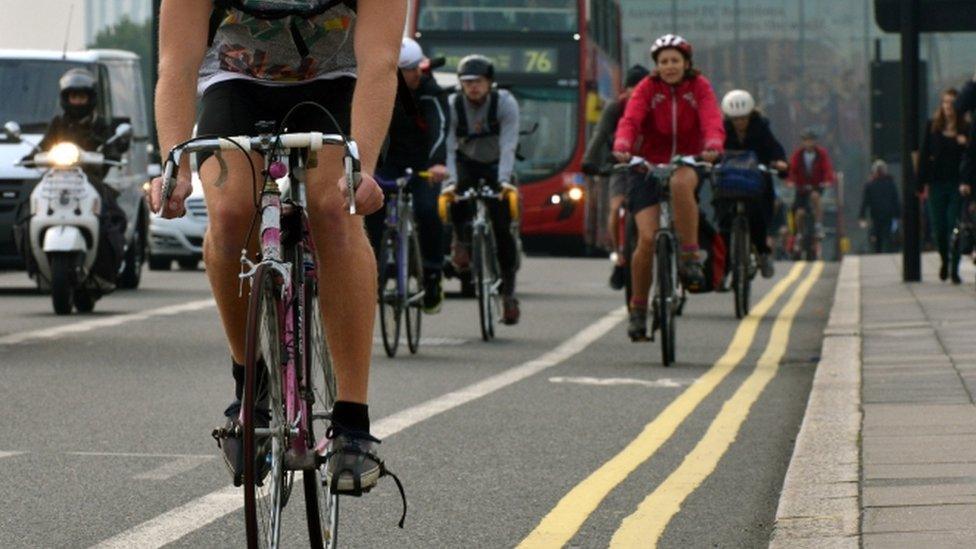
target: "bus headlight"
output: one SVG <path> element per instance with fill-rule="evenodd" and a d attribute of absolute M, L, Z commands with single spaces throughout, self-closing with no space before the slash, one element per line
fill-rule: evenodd
<path fill-rule="evenodd" d="M 552 194 L 550 198 L 550 203 L 554 205 L 558 205 L 561 204 L 562 200 L 562 196 L 559 194 Z"/>
<path fill-rule="evenodd" d="M 80 157 L 81 151 L 79 147 L 72 143 L 68 142 L 62 142 L 55 145 L 49 152 L 49 156 L 54 163 L 59 166 L 70 166 L 76 164 Z"/>
<path fill-rule="evenodd" d="M 568 190 L 567 195 L 569 199 L 575 202 L 579 201 L 583 198 L 584 194 L 583 190 L 579 187 L 573 187 Z"/>

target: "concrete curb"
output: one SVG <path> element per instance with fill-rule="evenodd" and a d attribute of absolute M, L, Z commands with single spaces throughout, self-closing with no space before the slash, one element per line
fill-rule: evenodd
<path fill-rule="evenodd" d="M 856 256 L 846 256 L 842 263 L 828 325 L 825 330 L 821 356 L 814 379 L 806 410 L 783 486 L 770 543 L 771 548 L 823 547 L 858 548 L 860 543 L 860 459 L 859 440 L 862 415 L 861 410 L 860 259 Z"/>

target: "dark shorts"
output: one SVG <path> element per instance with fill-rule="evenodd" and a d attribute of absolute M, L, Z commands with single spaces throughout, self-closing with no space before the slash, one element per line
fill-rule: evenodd
<path fill-rule="evenodd" d="M 318 80 L 307 83 L 283 86 L 272 86 L 241 79 L 220 82 L 207 89 L 201 100 L 201 108 L 198 122 L 197 135 L 216 135 L 221 136 L 254 135 L 256 123 L 263 121 L 281 122 L 295 105 L 308 101 L 314 102 L 325 108 L 335 119 L 335 123 L 320 109 L 310 106 L 304 106 L 298 109 L 290 116 L 285 130 L 291 132 L 318 131 L 324 133 L 349 132 L 350 126 L 352 96 L 355 83 L 354 78 L 341 78 L 333 80 Z"/>
<path fill-rule="evenodd" d="M 819 185 L 815 186 L 806 186 L 797 189 L 797 190 L 792 208 L 794 212 L 801 209 L 811 210 L 812 206 L 810 201 L 810 197 L 813 192 L 816 192 L 822 196 L 823 192 L 823 186 Z"/>
<path fill-rule="evenodd" d="M 633 174 L 630 190 L 627 196 L 628 208 L 631 214 L 635 214 L 646 208 L 657 205 L 661 200 L 660 184 L 656 178 L 639 174 Z M 695 168 L 695 172 L 698 179 L 698 185 L 696 189 L 696 196 L 707 174 L 703 169 Z"/>

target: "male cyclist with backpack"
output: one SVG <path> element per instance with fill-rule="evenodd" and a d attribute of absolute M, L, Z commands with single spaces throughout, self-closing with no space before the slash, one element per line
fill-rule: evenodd
<path fill-rule="evenodd" d="M 636 85 L 648 75 L 649 71 L 643 66 L 638 64 L 630 68 L 626 75 L 623 91 L 617 99 L 607 104 L 603 109 L 600 120 L 587 146 L 582 167 L 583 172 L 592 176 L 598 173 L 601 165 L 613 161 L 612 152 L 614 136 L 618 123 L 626 108 L 627 103 Z M 616 242 L 619 218 L 618 212 L 626 197 L 635 178 L 631 173 L 612 173 L 609 178 L 609 214 L 607 227 L 612 250 L 617 250 L 621 243 Z M 623 288 L 627 258 L 618 257 L 610 279 L 610 287 L 618 290 Z"/>
<path fill-rule="evenodd" d="M 721 155 L 725 139 L 721 112 L 710 82 L 692 66 L 692 45 L 680 36 L 668 34 L 655 40 L 650 52 L 656 66 L 655 70 L 638 84 L 617 127 L 613 153 L 620 162 L 628 162 L 635 152 L 653 164 L 669 163 L 675 155 L 700 155 L 704 161 L 713 162 Z M 633 186 L 629 198 L 629 206 L 638 229 L 638 239 L 632 259 L 633 292 L 630 305 L 629 335 L 633 341 L 645 341 L 648 296 L 651 283 L 654 237 L 659 225 L 659 182 L 647 180 Z M 698 245 L 699 212 L 696 193 L 702 177 L 693 169 L 684 165 L 673 172 L 670 184 L 676 228 L 681 247 L 679 273 L 683 286 L 691 292 L 703 291 L 706 283 Z"/>
<path fill-rule="evenodd" d="M 519 136 L 519 107 L 513 95 L 505 90 L 494 89 L 494 66 L 489 58 L 479 55 L 470 55 L 460 61 L 457 70 L 461 91 L 449 96 L 449 108 L 451 116 L 447 147 L 447 166 L 455 186 L 445 189 L 446 193 L 462 193 L 482 179 L 495 186 L 509 196 L 517 192 L 513 184 L 515 159 Z M 502 281 L 500 292 L 503 302 L 503 323 L 511 325 L 519 322 L 520 312 L 518 300 L 514 297 L 516 277 L 518 247 L 510 228 L 513 220 L 508 205 L 499 202 L 492 204 L 489 212 L 498 248 L 497 252 Z M 451 211 L 455 234 L 452 261 L 456 270 L 461 273 L 469 268 L 471 235 L 470 221 L 473 215 L 473 209 L 470 203 L 453 204 Z"/>
<path fill-rule="evenodd" d="M 359 214 L 369 214 L 383 207 L 383 195 L 372 175 L 388 127 L 397 85 L 396 73 L 406 8 L 406 0 L 164 0 L 161 7 L 159 79 L 156 92 L 156 117 L 161 150 L 165 151 L 190 138 L 196 121 L 199 134 L 254 135 L 257 121 L 281 121 L 292 107 L 303 101 L 315 101 L 329 110 L 340 127 L 316 107 L 303 108 L 289 122 L 288 131 L 349 132 L 359 146 L 363 175 L 354 197 Z M 321 150 L 316 167 L 308 169 L 308 207 L 311 230 L 320 261 L 321 286 L 320 299 L 327 339 L 341 344 L 330 346 L 339 389 L 330 431 L 335 455 L 328 463 L 327 478 L 339 493 L 357 494 L 372 487 L 380 475 L 380 461 L 375 452 L 377 440 L 370 435 L 367 394 L 377 288 L 375 260 L 364 231 L 362 218 L 348 215 L 340 150 Z M 262 173 L 253 174 L 243 154 L 224 154 L 228 178 L 222 185 L 204 184 L 209 221 L 204 250 L 207 272 L 229 344 L 236 398 L 224 413 L 229 427 L 237 420 L 243 386 L 247 297 L 239 296 L 240 249 L 257 243 L 243 241 L 255 212 L 252 176 L 263 182 Z M 152 208 L 167 218 L 182 215 L 186 196 L 191 192 L 189 166 L 182 166 L 172 200 L 161 204 L 161 179 L 153 181 Z M 237 482 L 242 464 L 239 439 L 227 438 L 222 448 Z M 216 181 L 221 168 L 213 157 L 201 160 L 201 177 L 205 182 Z M 259 395 L 256 416 L 269 417 Z"/>

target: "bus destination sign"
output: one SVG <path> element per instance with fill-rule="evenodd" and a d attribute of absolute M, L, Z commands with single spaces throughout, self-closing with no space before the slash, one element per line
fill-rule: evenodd
<path fill-rule="evenodd" d="M 559 50 L 553 47 L 506 47 L 492 46 L 478 48 L 477 52 L 491 59 L 497 72 L 506 73 L 547 75 L 552 75 L 558 73 Z M 444 69 L 454 71 L 462 58 L 474 52 L 470 46 L 445 46 L 437 45 L 432 47 L 431 57 L 443 56 L 446 60 Z"/>

